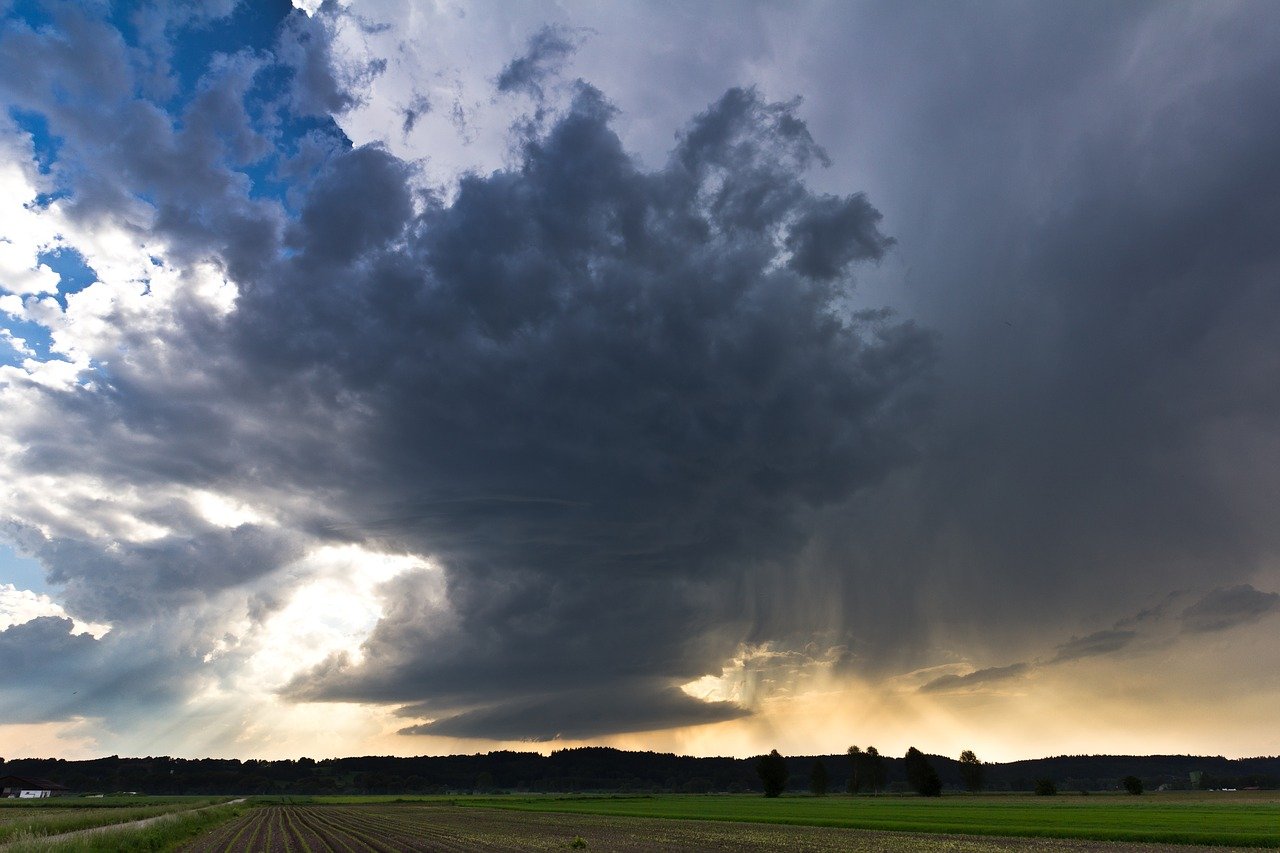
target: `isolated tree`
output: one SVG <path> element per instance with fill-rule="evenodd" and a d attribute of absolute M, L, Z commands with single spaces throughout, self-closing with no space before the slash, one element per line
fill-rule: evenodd
<path fill-rule="evenodd" d="M 757 772 L 763 784 L 766 797 L 778 797 L 785 788 L 788 777 L 788 772 L 785 760 L 775 748 L 766 756 L 762 756 L 757 763 Z"/>
<path fill-rule="evenodd" d="M 810 791 L 816 796 L 821 797 L 826 795 L 829 783 L 829 775 L 824 763 L 820 759 L 815 761 L 811 769 L 809 783 Z"/>
<path fill-rule="evenodd" d="M 854 745 L 849 747 L 847 751 L 850 761 L 850 774 L 847 784 L 847 792 L 851 794 L 857 794 L 866 782 L 862 778 L 864 770 L 865 759 L 860 747 Z"/>
<path fill-rule="evenodd" d="M 887 768 L 883 758 L 874 746 L 868 746 L 865 752 L 865 762 L 867 781 L 873 794 L 884 789 L 887 781 Z"/>
<path fill-rule="evenodd" d="M 1034 786 L 1034 793 L 1038 796 L 1052 796 L 1058 793 L 1056 785 L 1053 780 L 1046 778 L 1036 779 Z"/>
<path fill-rule="evenodd" d="M 924 755 L 914 747 L 910 747 L 904 759 L 906 773 L 909 785 L 921 796 L 935 797 L 941 795 L 941 782 L 935 770 Z"/>
<path fill-rule="evenodd" d="M 1132 795 L 1139 795 L 1143 793 L 1144 789 L 1142 780 L 1132 774 L 1123 778 L 1121 782 L 1126 791 Z"/>
<path fill-rule="evenodd" d="M 959 769 L 965 789 L 971 792 L 980 791 L 983 786 L 985 771 L 984 766 L 972 750 L 964 750 L 961 754 L 959 760 Z"/>

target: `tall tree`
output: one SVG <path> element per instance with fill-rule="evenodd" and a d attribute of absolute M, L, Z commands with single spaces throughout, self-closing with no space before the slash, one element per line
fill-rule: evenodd
<path fill-rule="evenodd" d="M 971 792 L 982 790 L 985 772 L 984 766 L 972 750 L 964 750 L 961 754 L 959 760 L 959 768 L 963 783 L 966 789 Z"/>
<path fill-rule="evenodd" d="M 1132 795 L 1139 795 L 1143 793 L 1144 789 L 1143 781 L 1134 775 L 1125 776 L 1121 781 L 1123 786 L 1128 793 Z"/>
<path fill-rule="evenodd" d="M 865 764 L 869 787 L 873 794 L 885 789 L 887 781 L 887 768 L 883 758 L 874 746 L 868 746 L 865 752 Z"/>
<path fill-rule="evenodd" d="M 810 774 L 810 790 L 816 796 L 821 797 L 826 795 L 829 783 L 829 775 L 824 763 L 818 758 L 813 765 Z"/>
<path fill-rule="evenodd" d="M 935 797 L 941 795 L 941 781 L 934 769 L 923 753 L 914 747 L 910 747 L 904 760 L 908 782 L 915 791 L 922 796 Z"/>
<path fill-rule="evenodd" d="M 762 756 L 757 763 L 757 772 L 763 784 L 766 797 L 778 797 L 785 788 L 788 777 L 788 772 L 785 760 L 775 748 L 766 756 Z"/>
<path fill-rule="evenodd" d="M 858 745 L 851 745 L 847 751 L 850 761 L 850 774 L 847 784 L 847 792 L 851 794 L 857 794 L 866 783 L 863 777 L 865 772 L 865 757 Z"/>

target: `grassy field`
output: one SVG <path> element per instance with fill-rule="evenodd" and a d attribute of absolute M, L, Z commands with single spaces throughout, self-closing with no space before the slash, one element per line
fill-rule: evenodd
<path fill-rule="evenodd" d="M 1243 793 L 1165 793 L 1140 796 L 1112 795 L 1039 797 L 1029 796 L 954 796 L 934 799 L 900 796 L 862 797 L 786 797 L 775 799 L 746 795 L 661 795 L 649 797 L 465 797 L 454 800 L 461 806 L 498 809 L 652 818 L 807 825 L 927 833 L 1043 837 L 1280 848 L 1280 799 L 1273 792 Z"/>
<path fill-rule="evenodd" d="M 135 798 L 89 799 L 54 798 L 44 800 L 4 800 L 0 806 L 0 843 L 6 843 L 18 838 L 29 839 L 120 823 L 125 823 L 171 813 L 186 811 L 227 799 L 204 797 Z"/>
<path fill-rule="evenodd" d="M 6 853 L 155 853 L 159 851 L 172 851 L 182 844 L 212 831 L 218 826 L 238 818 L 252 808 L 242 804 L 225 804 L 205 807 L 200 806 L 167 812 L 147 822 L 145 826 L 110 827 L 103 829 L 101 824 L 96 831 L 71 837 L 59 836 L 54 838 L 22 836 L 0 847 Z"/>
<path fill-rule="evenodd" d="M 206 795 L 161 796 L 141 795 L 114 795 L 103 797 L 71 796 L 34 799 L 0 798 L 0 820 L 11 812 L 28 812 L 48 809 L 55 810 L 72 808 L 77 810 L 90 809 L 105 809 L 190 804 L 202 804 L 227 798 Z"/>

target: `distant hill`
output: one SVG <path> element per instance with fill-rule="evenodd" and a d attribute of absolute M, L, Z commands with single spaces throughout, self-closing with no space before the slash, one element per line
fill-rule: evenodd
<path fill-rule="evenodd" d="M 151 794 L 271 794 L 366 793 L 375 794 L 522 791 L 553 792 L 742 792 L 763 790 L 755 770 L 756 759 L 706 758 L 589 747 L 554 751 L 549 755 L 501 750 L 485 754 L 402 758 L 385 756 L 269 761 L 228 759 L 122 758 L 116 756 L 80 761 L 35 758 L 0 761 L 0 774 L 49 778 L 79 792 L 134 791 Z M 1201 788 L 1280 788 L 1280 756 L 1239 759 L 1197 756 L 1056 756 L 1054 757 L 985 765 L 986 790 L 1030 791 L 1037 779 L 1050 778 L 1062 792 L 1116 790 L 1125 775 L 1139 776 L 1147 788 L 1190 789 L 1197 773 Z M 832 792 L 844 791 L 851 770 L 847 755 L 788 756 L 789 790 L 806 791 L 813 761 L 821 759 L 827 768 Z M 958 762 L 952 758 L 929 755 L 948 792 L 963 789 Z M 885 758 L 887 790 L 906 790 L 902 758 Z"/>

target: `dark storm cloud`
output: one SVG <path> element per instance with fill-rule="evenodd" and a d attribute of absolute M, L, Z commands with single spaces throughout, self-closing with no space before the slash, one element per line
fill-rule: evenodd
<path fill-rule="evenodd" d="M 434 553 L 447 574 L 447 613 L 418 588 L 430 575 L 401 577 L 358 665 L 336 659 L 295 681 L 289 695 L 301 698 L 424 702 L 439 717 L 456 708 L 469 714 L 445 725 L 477 731 L 484 720 L 508 719 L 507 707 L 542 707 L 547 689 L 573 691 L 638 675 L 664 684 L 615 725 L 648 728 L 676 718 L 668 686 L 715 669 L 750 632 L 742 574 L 750 568 L 776 574 L 804 541 L 803 515 L 875 481 L 905 459 L 932 346 L 928 335 L 878 314 L 841 316 L 847 279 L 831 268 L 811 277 L 777 262 L 786 250 L 770 235 L 801 223 L 817 201 L 799 180 L 799 166 L 817 156 L 811 138 L 786 105 L 766 104 L 750 91 L 733 91 L 693 122 L 665 169 L 647 173 L 634 164 L 608 126 L 611 111 L 597 92 L 584 87 L 571 111 L 544 136 L 528 140 L 519 169 L 464 180 L 451 206 L 430 208 L 400 241 L 359 255 L 368 275 L 326 276 L 305 252 L 290 267 L 308 271 L 305 298 L 285 302 L 279 291 L 296 287 L 288 275 L 246 296 L 240 314 L 250 337 L 269 334 L 275 357 L 328 366 L 374 413 L 365 464 L 377 466 L 350 523 L 381 540 Z M 861 255 L 869 234 L 882 252 L 875 211 L 855 198 L 847 203 L 864 215 L 806 237 L 841 269 Z M 351 193 L 334 213 L 359 218 L 364 205 L 384 205 L 387 193 Z M 355 167 L 354 157 L 386 158 L 375 152 L 352 152 L 331 164 L 336 174 Z M 546 733 L 531 714 L 527 737 Z M 345 310 L 317 313 L 332 300 Z"/>
<path fill-rule="evenodd" d="M 920 688 L 920 692 L 949 692 L 983 686 L 991 683 L 1017 678 L 1027 673 L 1030 667 L 1025 663 L 1016 663 L 1004 666 L 981 669 L 962 675 L 950 674 L 941 676 L 927 683 Z"/>
<path fill-rule="evenodd" d="M 346 264 L 373 248 L 380 247 L 400 234 L 413 212 L 412 200 L 406 183 L 410 168 L 378 148 L 361 148 L 334 158 L 320 173 L 310 189 L 298 223 L 289 235 L 292 245 L 303 251 L 306 262 L 318 265 Z"/>
<path fill-rule="evenodd" d="M 1109 629 L 1093 633 L 1084 637 L 1074 638 L 1058 646 L 1057 651 L 1050 663 L 1060 663 L 1114 653 L 1128 647 L 1138 636 L 1137 631 Z"/>
<path fill-rule="evenodd" d="M 1221 631 L 1240 625 L 1254 622 L 1266 615 L 1280 610 L 1280 594 L 1263 592 L 1246 583 L 1228 588 L 1215 589 L 1181 612 L 1183 630 L 1194 633 L 1203 633 Z"/>
<path fill-rule="evenodd" d="M 496 81 L 498 92 L 509 93 L 521 92 L 540 98 L 543 93 L 542 85 L 547 78 L 555 74 L 577 47 L 578 35 L 568 27 L 550 25 L 543 28 L 530 38 L 526 53 L 514 59 L 503 68 Z"/>
<path fill-rule="evenodd" d="M 853 260 L 880 259 L 893 241 L 880 234 L 876 226 L 881 217 L 862 194 L 842 199 L 831 197 L 814 199 L 791 227 L 785 244 L 794 253 L 789 263 L 797 272 L 815 278 L 836 278 Z"/>
<path fill-rule="evenodd" d="M 178 123 L 135 91 L 124 46 L 99 33 L 122 78 L 91 118 L 57 105 L 56 88 L 87 105 L 94 85 L 73 65 L 28 100 L 47 111 L 85 172 L 69 176 L 82 216 L 103 215 L 136 192 L 157 207 L 156 235 L 180 243 L 184 257 L 219 259 L 241 290 L 232 314 L 214 322 L 192 305 L 156 347 L 143 331 L 100 388 L 47 395 L 61 430 L 41 431 L 48 411 L 15 428 L 31 471 L 87 473 L 118 488 L 205 487 L 270 505 L 279 525 L 217 529 L 167 504 L 144 505 L 149 521 L 173 532 L 148 542 L 98 543 L 33 517 L 30 549 L 52 569 L 74 611 L 128 624 L 257 582 L 325 539 L 433 557 L 442 570 L 410 572 L 385 585 L 386 611 L 356 661 L 341 654 L 289 685 L 291 698 L 406 703 L 431 731 L 507 737 L 582 736 L 731 719 L 743 709 L 688 698 L 676 686 L 720 668 L 774 606 L 758 595 L 759 578 L 784 578 L 808 535 L 809 515 L 875 483 L 910 458 L 935 348 L 930 334 L 881 312 L 850 312 L 851 263 L 879 259 L 890 244 L 866 198 L 813 194 L 801 178 L 806 167 L 826 160 L 791 103 L 768 103 L 752 90 L 734 89 L 692 121 L 663 169 L 645 170 L 621 147 L 605 97 L 583 84 L 565 115 L 525 132 L 513 169 L 463 178 L 452 203 L 411 192 L 412 170 L 381 147 L 319 147 L 295 176 L 288 203 L 251 198 L 238 168 L 258 155 L 264 138 L 277 150 L 288 112 L 343 108 L 308 71 L 326 30 L 292 16 L 278 41 L 292 96 L 258 97 L 252 84 L 277 68 L 268 57 L 239 53 L 205 74 L 199 110 Z M 508 86 L 534 86 L 567 50 L 567 33 L 547 30 L 505 76 Z M 276 599 L 259 590 L 249 608 L 261 619 Z M 554 721 L 559 696 L 579 711 Z M 52 35 L 19 34 L 46 52 Z M 102 142 L 128 138 L 128 151 Z"/>
<path fill-rule="evenodd" d="M 742 717 L 747 712 L 731 702 L 701 702 L 675 688 L 658 684 L 631 684 L 624 682 L 601 689 L 573 690 L 486 707 L 402 729 L 400 734 L 543 741 L 559 739 L 585 739 L 622 732 L 639 731 L 706 724 Z M 400 712 L 407 716 L 430 716 L 431 707 L 419 708 L 409 707 Z"/>

